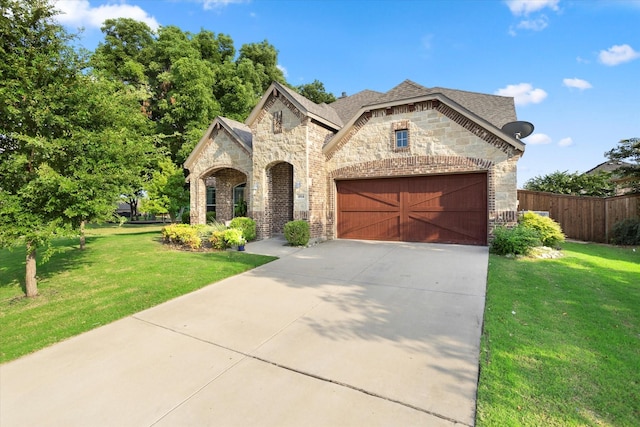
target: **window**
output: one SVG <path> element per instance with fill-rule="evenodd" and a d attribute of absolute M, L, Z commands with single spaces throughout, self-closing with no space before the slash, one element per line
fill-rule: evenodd
<path fill-rule="evenodd" d="M 281 133 L 282 131 L 283 119 L 283 115 L 282 111 L 278 111 L 273 113 L 273 132 L 276 133 Z"/>
<path fill-rule="evenodd" d="M 245 199 L 244 201 L 244 192 L 246 187 L 246 183 L 244 183 L 234 187 L 233 192 L 234 217 L 245 216 L 247 212 L 247 204 Z"/>
<path fill-rule="evenodd" d="M 404 148 L 408 148 L 408 132 L 407 128 L 402 130 L 396 130 L 395 133 L 395 148 L 399 149 Z"/>
<path fill-rule="evenodd" d="M 410 139 L 409 130 L 410 120 L 400 120 L 402 121 L 393 122 L 391 129 L 391 146 L 392 150 L 397 151 L 410 151 Z"/>
<path fill-rule="evenodd" d="M 206 187 L 206 202 L 207 206 L 206 211 L 209 212 L 215 212 L 216 204 L 216 191 L 215 187 Z"/>

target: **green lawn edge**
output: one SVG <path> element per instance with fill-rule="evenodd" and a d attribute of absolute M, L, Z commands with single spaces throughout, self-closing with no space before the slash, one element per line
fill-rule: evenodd
<path fill-rule="evenodd" d="M 78 239 L 59 239 L 55 244 L 57 251 L 47 263 L 38 262 L 38 281 L 39 295 L 34 298 L 24 298 L 24 250 L 0 250 L 0 363 L 5 363 L 87 331 L 104 325 L 272 261 L 278 258 L 235 251 L 213 252 L 194 252 L 171 249 L 162 244 L 158 225 L 121 227 L 111 226 L 91 229 L 87 238 L 87 249 L 80 251 Z"/>
<path fill-rule="evenodd" d="M 515 259 L 490 255 L 485 313 L 481 344 L 476 426 L 640 426 L 640 250 L 596 244 L 564 243 L 563 248 L 564 257 L 557 259 Z"/>

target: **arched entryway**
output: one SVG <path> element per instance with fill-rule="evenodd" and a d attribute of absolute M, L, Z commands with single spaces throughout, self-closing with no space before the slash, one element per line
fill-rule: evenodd
<path fill-rule="evenodd" d="M 290 163 L 284 162 L 280 162 L 272 165 L 267 171 L 268 195 L 268 208 L 266 212 L 268 228 L 271 235 L 283 233 L 285 224 L 293 220 L 294 206 L 293 181 L 293 167 Z"/>
<path fill-rule="evenodd" d="M 220 168 L 209 172 L 204 180 L 206 187 L 206 212 L 216 211 L 216 221 L 226 221 L 230 220 L 236 216 L 237 207 L 240 202 L 243 204 L 248 202 L 245 191 L 247 180 L 247 175 L 235 169 L 229 168 Z"/>

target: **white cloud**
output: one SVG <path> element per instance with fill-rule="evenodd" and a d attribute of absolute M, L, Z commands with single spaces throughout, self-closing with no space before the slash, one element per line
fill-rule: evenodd
<path fill-rule="evenodd" d="M 287 69 L 283 66 L 279 64 L 277 64 L 276 67 L 277 68 L 282 72 L 285 78 L 288 78 L 288 73 Z"/>
<path fill-rule="evenodd" d="M 566 147 L 572 145 L 573 143 L 573 141 L 571 137 L 565 137 L 567 138 L 563 138 L 558 142 L 558 146 L 562 147 Z"/>
<path fill-rule="evenodd" d="M 615 45 L 606 50 L 601 50 L 599 54 L 599 59 L 602 64 L 609 66 L 613 66 L 630 61 L 636 59 L 640 57 L 640 53 L 635 51 L 632 47 L 627 44 L 622 45 Z"/>
<path fill-rule="evenodd" d="M 517 16 L 527 15 L 533 12 L 537 12 L 546 8 L 550 8 L 551 10 L 555 11 L 559 10 L 558 6 L 559 0 L 507 0 L 505 2 L 513 14 Z"/>
<path fill-rule="evenodd" d="M 110 4 L 106 4 L 95 7 L 91 7 L 88 0 L 55 0 L 55 8 L 63 12 L 55 18 L 63 25 L 92 28 L 100 28 L 104 21 L 108 19 L 123 18 L 129 18 L 146 23 L 152 30 L 156 30 L 160 26 L 156 19 L 138 6 L 131 5 L 124 3 Z"/>
<path fill-rule="evenodd" d="M 543 89 L 537 88 L 534 89 L 530 83 L 522 83 L 515 85 L 508 85 L 507 87 L 499 89 L 495 92 L 496 95 L 513 97 L 516 105 L 536 104 L 542 102 L 547 97 L 547 93 Z"/>
<path fill-rule="evenodd" d="M 197 0 L 202 3 L 205 10 L 218 9 L 225 7 L 231 4 L 238 4 L 247 2 L 247 0 Z"/>
<path fill-rule="evenodd" d="M 563 79 L 563 85 L 570 88 L 576 88 L 582 90 L 588 89 L 592 88 L 592 85 L 587 81 L 582 79 L 574 78 L 567 78 Z"/>
<path fill-rule="evenodd" d="M 537 145 L 541 145 L 548 144 L 552 142 L 551 138 L 548 135 L 540 133 L 536 133 L 524 139 L 526 139 L 526 144 Z"/>
<path fill-rule="evenodd" d="M 541 31 L 548 26 L 548 18 L 543 15 L 540 17 L 535 19 L 529 20 L 524 20 L 518 23 L 517 28 L 520 29 L 534 31 Z"/>

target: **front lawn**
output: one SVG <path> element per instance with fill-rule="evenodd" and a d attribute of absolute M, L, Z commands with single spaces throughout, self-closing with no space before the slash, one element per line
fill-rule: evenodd
<path fill-rule="evenodd" d="M 477 426 L 640 426 L 640 249 L 621 248 L 595 244 L 564 243 L 564 258 L 550 260 L 532 259 L 511 259 L 491 254 L 490 259 L 484 326 L 481 347 L 481 371 L 478 391 Z"/>
<path fill-rule="evenodd" d="M 276 258 L 237 252 L 183 252 L 166 248 L 160 241 L 160 226 L 111 226 L 89 229 L 86 250 L 80 252 L 78 239 L 60 239 L 57 244 L 61 251 L 44 264 L 38 263 L 37 271 L 39 296 L 32 298 L 24 298 L 25 251 L 0 249 L 0 362 L 6 362 L 83 332 L 114 321 L 181 295 L 271 261 Z"/>

